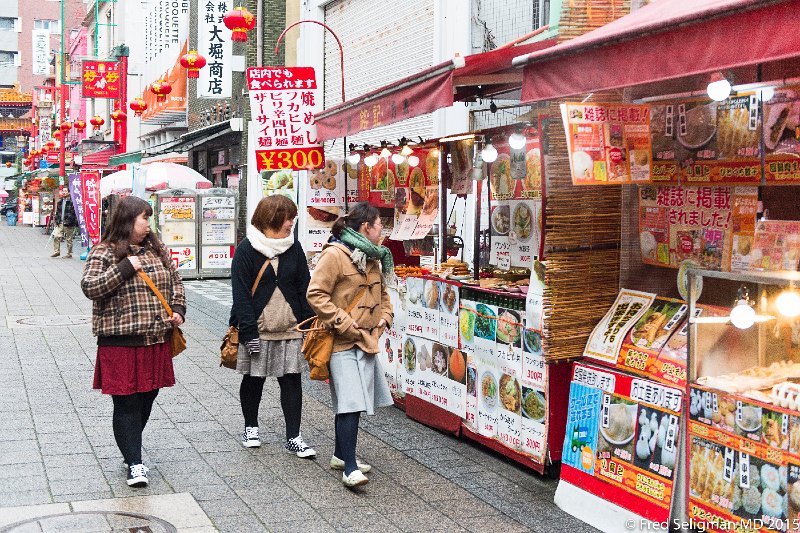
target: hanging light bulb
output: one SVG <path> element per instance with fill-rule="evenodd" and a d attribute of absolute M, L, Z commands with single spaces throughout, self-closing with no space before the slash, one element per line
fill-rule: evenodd
<path fill-rule="evenodd" d="M 509 136 L 509 145 L 511 148 L 519 150 L 524 148 L 526 144 L 526 138 L 522 133 L 516 132 Z"/>
<path fill-rule="evenodd" d="M 392 162 L 398 165 L 402 164 L 405 160 L 405 157 L 399 153 L 391 154 L 391 158 Z"/>
<path fill-rule="evenodd" d="M 707 93 L 710 98 L 715 101 L 722 101 L 728 98 L 731 93 L 731 84 L 719 71 L 711 76 L 711 81 L 707 87 Z"/>
<path fill-rule="evenodd" d="M 791 288 L 782 292 L 776 299 L 776 305 L 779 312 L 785 317 L 792 318 L 800 315 L 800 294 Z"/>
<path fill-rule="evenodd" d="M 413 149 L 407 144 L 405 144 L 401 149 L 400 155 L 407 157 L 409 156 L 413 153 Z"/>
<path fill-rule="evenodd" d="M 378 160 L 378 156 L 376 154 L 372 153 L 370 154 L 364 158 L 364 162 L 369 168 L 373 167 L 377 164 Z"/>
<path fill-rule="evenodd" d="M 347 158 L 348 163 L 352 165 L 357 165 L 359 162 L 361 158 L 360 154 L 356 152 L 355 152 L 348 155 Z"/>
<path fill-rule="evenodd" d="M 483 161 L 487 163 L 492 163 L 497 160 L 498 154 L 496 148 L 492 145 L 491 140 L 487 140 L 486 144 L 480 153 L 480 156 Z"/>
<path fill-rule="evenodd" d="M 412 155 L 408 157 L 408 162 L 411 167 L 417 167 L 419 164 L 419 158 L 416 156 Z"/>
<path fill-rule="evenodd" d="M 749 294 L 747 288 L 743 286 L 739 289 L 736 304 L 730 314 L 730 321 L 732 325 L 740 329 L 748 329 L 756 322 L 756 313 L 749 299 Z"/>
<path fill-rule="evenodd" d="M 766 102 L 772 99 L 775 93 L 775 88 L 771 86 L 765 86 L 758 91 L 761 101 Z"/>

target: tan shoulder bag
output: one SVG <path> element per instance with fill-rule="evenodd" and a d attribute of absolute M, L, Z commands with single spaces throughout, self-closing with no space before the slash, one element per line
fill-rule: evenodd
<path fill-rule="evenodd" d="M 235 369 L 237 365 L 237 361 L 239 346 L 239 330 L 238 326 L 229 326 L 223 338 L 220 350 L 221 356 L 220 361 L 220 365 L 231 369 Z M 268 258 L 259 271 L 251 289 L 251 298 L 255 293 L 261 278 L 266 269 L 271 262 Z"/>
<path fill-rule="evenodd" d="M 174 358 L 185 350 L 187 345 L 186 340 L 182 332 L 178 326 L 173 325 L 172 332 L 170 336 L 172 358 Z M 173 314 L 172 310 L 165 298 L 155 285 L 151 278 L 145 273 L 139 270 L 138 273 L 139 277 L 144 280 L 151 290 L 158 298 L 165 309 L 169 317 L 171 318 Z"/>

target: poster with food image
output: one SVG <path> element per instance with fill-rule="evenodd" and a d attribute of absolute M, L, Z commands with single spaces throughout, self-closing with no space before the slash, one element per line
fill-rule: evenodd
<path fill-rule="evenodd" d="M 297 195 L 296 184 L 299 176 L 309 174 L 305 171 L 295 171 L 289 170 L 267 171 L 265 170 L 260 172 L 261 183 L 263 196 L 269 196 L 273 194 L 280 194 L 286 196 L 297 203 Z"/>
<path fill-rule="evenodd" d="M 584 353 L 585 357 L 612 364 L 616 363 L 623 342 L 628 332 L 649 309 L 655 298 L 655 294 L 625 289 L 621 289 L 614 303 L 605 316 L 596 326 L 589 337 Z"/>
<path fill-rule="evenodd" d="M 511 177 L 511 159 L 506 145 L 504 151 L 502 146 L 499 146 L 497 159 L 489 165 L 489 176 L 490 194 L 492 200 L 500 201 L 514 199 L 516 190 L 517 182 Z"/>
<path fill-rule="evenodd" d="M 597 447 L 597 459 L 603 461 L 619 460 L 632 463 L 636 442 L 634 438 L 636 432 L 637 408 L 636 403 L 610 394 L 605 394 L 602 400 L 600 426 Z"/>
<path fill-rule="evenodd" d="M 790 184 L 800 182 L 800 168 L 797 164 L 797 158 L 800 153 L 800 137 L 798 133 L 800 126 L 800 87 L 795 86 L 775 90 L 774 95 L 768 100 L 763 102 L 764 124 L 763 132 L 764 138 L 766 163 L 765 170 L 765 177 L 768 183 Z"/>
<path fill-rule="evenodd" d="M 406 290 L 407 306 L 406 313 L 407 317 L 406 329 L 408 334 L 414 336 L 423 336 L 425 328 L 424 319 L 425 308 L 424 295 L 425 284 L 423 278 L 410 276 L 406 278 Z"/>
<path fill-rule="evenodd" d="M 406 334 L 403 340 L 401 356 L 401 362 L 402 368 L 398 370 L 399 384 L 400 390 L 405 394 L 415 395 L 417 380 L 417 370 L 418 366 L 417 357 L 417 341 L 412 337 Z"/>
<path fill-rule="evenodd" d="M 477 361 L 478 380 L 478 433 L 484 437 L 495 438 L 498 433 L 499 399 L 499 374 L 495 365 Z"/>
<path fill-rule="evenodd" d="M 593 476 L 594 471 L 599 430 L 599 415 L 603 390 L 581 384 L 574 381 L 570 385 L 570 390 L 565 438 L 562 455 L 562 479 L 565 479 L 565 471 L 563 467 L 570 467 L 581 473 Z"/>
<path fill-rule="evenodd" d="M 525 158 L 526 173 L 521 186 L 520 197 L 528 199 L 541 198 L 542 194 L 542 185 L 543 163 L 539 138 L 528 135 L 527 140 Z"/>
<path fill-rule="evenodd" d="M 466 357 L 467 367 L 466 365 L 465 406 L 465 413 L 464 422 L 469 429 L 478 433 L 478 398 L 480 385 L 480 381 L 478 371 L 478 362 L 470 352 L 463 352 Z"/>
<path fill-rule="evenodd" d="M 786 482 L 787 503 L 786 507 L 788 532 L 793 533 L 800 531 L 800 464 L 790 462 L 787 466 L 787 484 Z"/>
<path fill-rule="evenodd" d="M 480 303 L 475 304 L 475 318 L 473 342 L 475 347 L 476 354 L 480 357 L 485 353 L 491 354 L 492 358 L 495 359 L 498 308 L 496 306 Z"/>
<path fill-rule="evenodd" d="M 339 159 L 332 159 L 326 158 L 325 164 L 323 168 L 310 171 L 306 173 L 309 181 L 307 191 L 306 200 L 308 205 L 319 206 L 344 205 L 345 183 L 344 161 Z"/>
<path fill-rule="evenodd" d="M 416 223 L 416 226 L 411 235 L 411 239 L 419 239 L 423 238 L 429 234 L 433 226 L 438 222 L 439 196 L 439 191 L 437 186 L 430 186 L 423 189 L 425 193 L 423 206 Z M 412 197 L 415 189 L 411 189 Z"/>
<path fill-rule="evenodd" d="M 344 170 L 346 182 L 346 195 L 348 204 L 354 204 L 363 201 L 367 201 L 369 197 L 368 190 L 364 191 L 360 188 L 359 175 L 359 164 L 353 165 L 351 164 L 345 159 L 342 164 Z"/>
<path fill-rule="evenodd" d="M 439 309 L 440 313 L 439 317 L 439 328 L 440 340 L 446 345 L 455 348 L 459 346 L 460 319 L 459 307 L 460 293 L 457 285 L 446 282 L 441 282 L 439 292 L 440 296 Z"/>
<path fill-rule="evenodd" d="M 730 499 L 732 513 L 737 517 L 749 521 L 759 520 L 763 525 L 762 529 L 772 531 L 786 531 L 788 508 L 787 486 L 788 478 L 788 466 L 781 466 L 765 461 L 758 457 L 738 452 L 734 454 L 735 463 L 733 481 L 733 493 Z M 723 497 L 719 499 L 724 502 Z M 714 499 L 712 494 L 712 504 Z"/>
<path fill-rule="evenodd" d="M 542 211 L 541 199 L 535 200 L 516 200 L 509 202 L 510 212 L 510 230 L 508 236 L 510 248 L 510 267 L 530 268 L 534 259 L 538 257 L 541 244 L 542 233 L 541 229 Z"/>
<path fill-rule="evenodd" d="M 432 362 L 433 342 L 429 340 L 418 337 L 412 337 L 416 350 L 416 361 L 417 365 L 415 378 L 416 382 L 416 387 L 413 395 L 430 403 L 432 400 L 431 396 L 433 391 L 432 384 Z"/>
<path fill-rule="evenodd" d="M 800 416 L 790 415 L 790 453 L 795 455 L 800 456 Z"/>
<path fill-rule="evenodd" d="M 460 346 L 465 350 L 470 353 L 474 352 L 475 344 L 475 323 L 477 318 L 476 309 L 476 302 L 469 300 L 461 300 L 459 312 L 459 336 Z"/>
<path fill-rule="evenodd" d="M 304 250 L 308 253 L 320 252 L 332 235 L 331 229 L 335 221 L 344 214 L 344 210 L 342 206 L 334 205 L 330 206 L 320 205 L 314 206 L 310 205 L 306 207 L 307 216 L 306 221 L 306 236 L 303 243 Z"/>
<path fill-rule="evenodd" d="M 692 386 L 690 389 L 690 403 L 689 410 L 690 420 L 716 428 L 731 434 L 734 434 L 736 430 L 736 413 L 737 405 L 736 398 L 732 395 L 709 391 Z"/>
<path fill-rule="evenodd" d="M 472 185 L 471 175 L 474 157 L 474 139 L 464 139 L 462 140 L 445 143 L 445 149 L 448 173 L 450 179 L 448 186 L 453 194 L 467 194 L 472 192 Z"/>
<path fill-rule="evenodd" d="M 423 310 L 422 315 L 423 327 L 422 336 L 425 338 L 438 341 L 439 337 L 440 312 L 439 310 L 442 288 L 440 282 L 434 279 L 425 279 L 423 282 L 423 292 L 421 300 Z"/>
<path fill-rule="evenodd" d="M 650 113 L 648 105 L 592 103 L 566 103 L 561 105 L 562 119 L 566 134 L 573 184 L 581 185 L 633 183 L 649 181 L 651 142 L 648 128 L 650 121 Z"/>
<path fill-rule="evenodd" d="M 518 451 L 522 445 L 521 415 L 522 389 L 517 376 L 501 373 L 498 385 L 500 410 L 498 420 L 497 439 L 507 447 Z"/>
<path fill-rule="evenodd" d="M 545 422 L 547 410 L 547 403 L 544 389 L 529 388 L 522 384 L 522 402 L 520 412 L 521 442 L 519 451 L 532 457 L 539 462 L 545 458 L 546 444 L 546 427 Z"/>
<path fill-rule="evenodd" d="M 640 405 L 637 423 L 637 429 L 634 460 L 634 464 L 642 469 L 666 478 L 671 479 L 675 468 L 677 452 L 681 442 L 679 435 L 679 419 L 676 415 Z"/>
<path fill-rule="evenodd" d="M 742 271 L 754 270 L 767 271 L 789 270 L 793 271 L 797 270 L 800 259 L 800 222 L 796 221 L 766 220 L 761 220 L 755 223 L 755 231 L 749 253 L 743 257 L 740 266 Z"/>
<path fill-rule="evenodd" d="M 499 203 L 492 203 L 490 218 L 491 237 L 490 264 L 495 265 L 501 268 L 510 268 L 511 264 L 511 246 L 509 236 L 511 229 L 511 208 L 509 202 L 503 202 Z"/>
<path fill-rule="evenodd" d="M 761 434 L 761 441 L 767 446 L 774 449 L 789 450 L 789 441 L 790 415 L 786 413 L 770 410 L 766 408 L 762 410 Z"/>
<path fill-rule="evenodd" d="M 762 437 L 763 409 L 760 405 L 751 404 L 741 400 L 736 400 L 735 421 L 735 433 L 753 441 L 760 442 Z"/>
<path fill-rule="evenodd" d="M 463 419 L 466 417 L 467 401 L 467 366 L 468 354 L 455 347 L 448 347 L 449 353 L 447 364 L 447 379 L 443 381 L 448 388 L 448 401 L 447 410 L 455 414 Z"/>

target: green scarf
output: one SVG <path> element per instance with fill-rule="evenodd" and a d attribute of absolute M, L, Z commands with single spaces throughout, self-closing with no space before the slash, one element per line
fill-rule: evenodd
<path fill-rule="evenodd" d="M 382 266 L 382 272 L 388 279 L 394 272 L 394 266 L 392 254 L 389 249 L 381 245 L 375 245 L 363 235 L 350 228 L 345 227 L 340 236 L 340 240 L 346 244 L 356 249 L 353 253 L 353 262 L 358 265 L 360 263 L 358 251 L 362 252 L 363 256 L 374 259 L 380 259 Z M 362 268 L 365 272 L 365 261 L 363 261 Z"/>

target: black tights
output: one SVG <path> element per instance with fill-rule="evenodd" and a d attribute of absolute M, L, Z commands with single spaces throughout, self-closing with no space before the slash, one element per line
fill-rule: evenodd
<path fill-rule="evenodd" d="M 160 390 L 156 389 L 151 391 L 142 393 L 136 393 L 129 395 L 112 395 L 114 408 L 112 423 L 114 435 L 117 445 L 125 461 L 129 466 L 142 463 L 141 451 L 142 445 L 142 433 L 149 419 L 153 404 Z"/>
<path fill-rule="evenodd" d="M 302 392 L 301 377 L 299 373 L 291 373 L 277 378 L 280 389 L 280 401 L 285 421 L 287 442 L 300 434 L 300 427 L 302 408 Z M 240 388 L 240 400 L 246 427 L 258 427 L 258 411 L 266 378 L 253 376 L 247 374 L 243 376 Z"/>
<path fill-rule="evenodd" d="M 335 445 L 334 456 L 344 461 L 345 465 L 344 469 L 346 474 L 349 475 L 357 469 L 356 454 L 356 450 L 360 412 L 355 412 L 351 413 L 344 413 L 335 415 Z"/>

